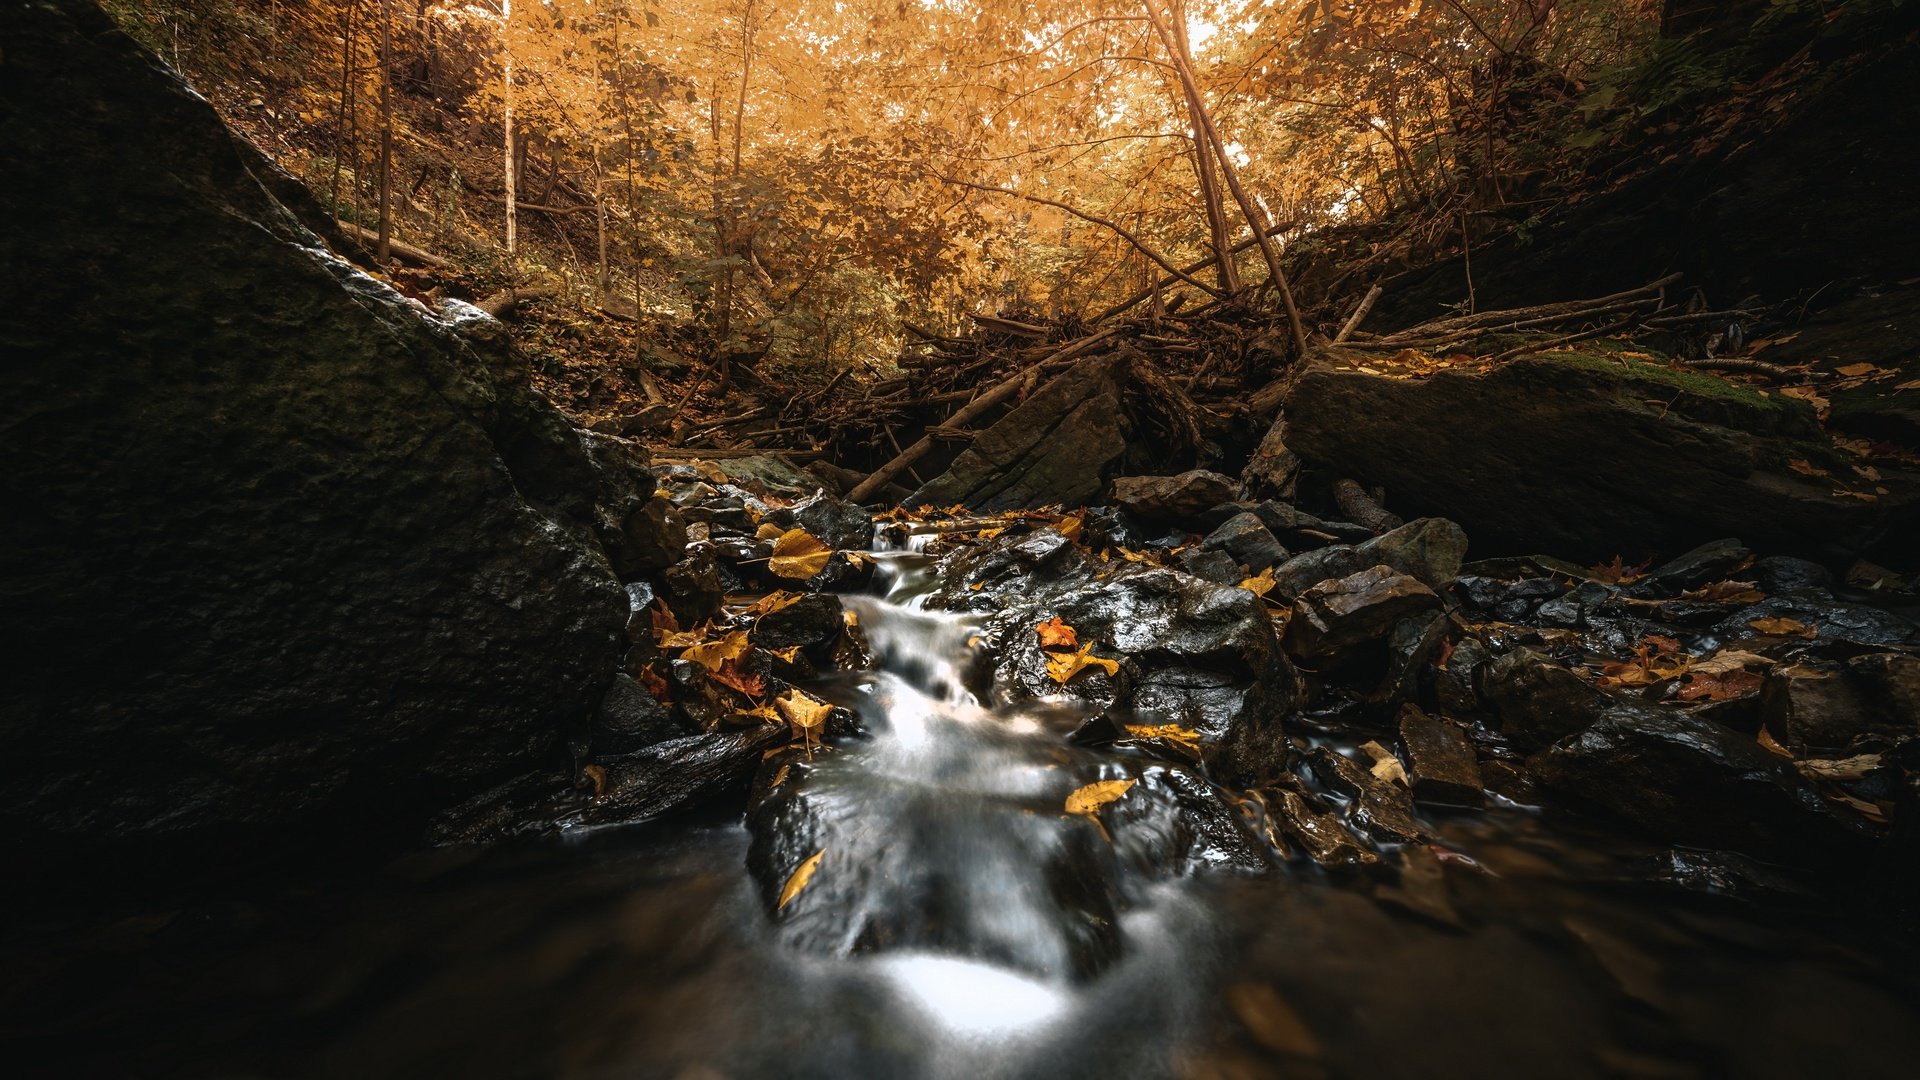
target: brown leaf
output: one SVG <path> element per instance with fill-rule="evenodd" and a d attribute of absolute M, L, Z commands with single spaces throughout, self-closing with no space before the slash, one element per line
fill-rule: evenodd
<path fill-rule="evenodd" d="M 757 618 L 779 611 L 800 601 L 807 594 L 781 590 L 777 590 L 762 597 L 743 611 L 745 615 Z"/>
<path fill-rule="evenodd" d="M 1395 755 L 1375 740 L 1370 740 L 1359 747 L 1372 761 L 1370 773 L 1378 779 L 1397 783 L 1404 787 L 1410 784 L 1403 765 Z"/>
<path fill-rule="evenodd" d="M 801 528 L 784 532 L 775 542 L 769 564 L 771 572 L 783 578 L 796 579 L 808 579 L 824 570 L 832 556 L 834 550 Z"/>
<path fill-rule="evenodd" d="M 712 672 L 710 676 L 714 681 L 738 691 L 757 702 L 765 693 L 765 677 L 747 672 L 740 667 L 740 658 L 734 658 L 725 662 L 719 670 Z"/>
<path fill-rule="evenodd" d="M 1792 618 L 1784 617 L 1766 617 L 1750 620 L 1748 626 L 1764 635 L 1806 638 L 1812 638 L 1817 634 L 1815 629 Z"/>
<path fill-rule="evenodd" d="M 805 889 L 814 876 L 824 855 L 824 848 L 805 860 L 791 873 L 783 887 L 776 910 L 782 909 Z"/>
<path fill-rule="evenodd" d="M 1765 599 L 1765 595 L 1758 590 L 1755 583 L 1729 580 L 1714 583 L 1682 593 L 1682 598 L 1704 603 L 1735 603 L 1746 604 L 1755 603 Z"/>
<path fill-rule="evenodd" d="M 1690 672 L 1676 695 L 1681 701 L 1726 701 L 1749 696 L 1758 692 L 1764 682 L 1760 675 L 1740 669 L 1717 673 Z"/>
<path fill-rule="evenodd" d="M 1645 577 L 1647 568 L 1652 564 L 1650 559 L 1638 565 L 1629 567 L 1625 564 L 1622 556 L 1617 555 L 1609 562 L 1597 564 L 1589 569 L 1589 574 L 1593 580 L 1604 583 L 1619 584 L 1629 584 Z"/>
<path fill-rule="evenodd" d="M 602 766 L 597 764 L 590 764 L 582 768 L 582 775 L 592 784 L 593 790 L 592 798 L 597 799 L 604 794 L 607 781 L 606 769 Z"/>
<path fill-rule="evenodd" d="M 1074 649 L 1078 644 L 1077 635 L 1071 626 L 1067 625 L 1060 617 L 1055 616 L 1049 620 L 1038 624 L 1035 629 L 1039 639 L 1041 648 L 1046 650 L 1061 649 Z"/>
<path fill-rule="evenodd" d="M 1134 779 L 1099 781 L 1082 786 L 1071 793 L 1065 801 L 1065 811 L 1070 814 L 1091 815 L 1101 807 L 1119 799 L 1136 783 Z"/>
<path fill-rule="evenodd" d="M 759 525 L 755 535 L 757 540 L 777 540 L 786 531 L 780 526 L 767 521 Z"/>

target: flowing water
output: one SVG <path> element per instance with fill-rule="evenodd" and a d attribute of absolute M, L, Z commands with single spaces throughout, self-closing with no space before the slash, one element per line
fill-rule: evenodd
<path fill-rule="evenodd" d="M 1856 911 L 1779 886 L 1744 899 L 1765 870 L 1579 832 L 1520 806 L 1430 819 L 1445 857 L 1437 877 L 1335 878 L 1260 850 L 1231 802 L 1181 767 L 1125 750 L 1078 747 L 1066 737 L 1085 717 L 1066 705 L 998 701 L 972 621 L 921 607 L 932 583 L 922 555 L 884 554 L 885 596 L 848 598 L 875 658 L 872 670 L 830 677 L 813 690 L 858 712 L 869 737 L 818 754 L 746 823 L 715 815 L 468 851 L 423 852 L 365 871 L 297 885 L 238 882 L 163 909 L 16 924 L 3 957 L 13 971 L 3 1032 L 9 1060 L 68 1075 L 765 1077 L 1764 1076 L 1908 1076 L 1920 1051 L 1920 1016 L 1906 947 Z M 1103 778 L 1135 781 L 1099 818 L 1060 812 L 1072 790 Z M 820 850 L 818 872 L 784 909 L 771 910 L 792 865 Z"/>

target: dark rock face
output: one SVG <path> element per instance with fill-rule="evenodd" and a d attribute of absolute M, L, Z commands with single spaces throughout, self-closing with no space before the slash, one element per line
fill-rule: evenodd
<path fill-rule="evenodd" d="M 1214 506 L 1232 499 L 1236 492 L 1236 484 L 1230 477 L 1204 470 L 1192 470 L 1171 476 L 1131 476 L 1115 478 L 1111 488 L 1112 503 L 1118 508 L 1139 518 L 1156 521 L 1177 520 L 1196 516 Z"/>
<path fill-rule="evenodd" d="M 1275 594 L 1292 600 L 1320 581 L 1344 577 L 1380 564 L 1412 577 L 1432 589 L 1444 588 L 1459 572 L 1467 547 L 1467 536 L 1459 526 L 1443 518 L 1418 519 L 1354 546 L 1336 545 L 1298 555 L 1275 568 Z"/>
<path fill-rule="evenodd" d="M 1485 664 L 1480 673 L 1480 689 L 1486 706 L 1498 719 L 1502 733 L 1522 747 L 1539 747 L 1584 729 L 1597 721 L 1613 702 L 1609 696 L 1563 666 L 1524 647 Z"/>
<path fill-rule="evenodd" d="M 975 511 L 996 511 L 1056 504 L 1075 507 L 1099 502 L 1111 478 L 1128 472 L 1167 471 L 1189 467 L 1220 452 L 1202 429 L 1209 417 L 1144 355 L 1129 348 L 1083 360 L 1043 385 L 979 435 L 948 467 L 905 500 L 910 505 L 942 506 L 960 503 Z"/>
<path fill-rule="evenodd" d="M 1537 776 L 1548 785 L 1619 815 L 1673 842 L 1731 848 L 1778 861 L 1839 859 L 1858 852 L 1867 845 L 1866 830 L 1842 821 L 1789 763 L 1767 751 L 1751 738 L 1678 710 L 1619 705 L 1583 731 L 1560 742 L 1533 759 Z"/>
<path fill-rule="evenodd" d="M 1781 665 L 1768 672 L 1761 696 L 1761 712 L 1764 724 L 1775 739 L 1788 747 L 1843 750 L 1857 737 L 1873 732 L 1912 735 L 1920 728 L 1920 659 L 1897 653 L 1875 653 L 1854 657 L 1843 664 L 1808 662 Z"/>
<path fill-rule="evenodd" d="M 1439 607 L 1439 597 L 1419 581 L 1385 566 L 1376 566 L 1351 575 L 1314 586 L 1297 598 L 1286 634 L 1286 646 L 1297 656 L 1313 658 L 1334 656 L 1344 650 L 1384 636 L 1404 618 Z"/>
<path fill-rule="evenodd" d="M 1250 573 L 1255 574 L 1287 558 L 1289 554 L 1256 513 L 1246 512 L 1234 516 L 1206 537 L 1202 545 L 1203 550 L 1225 552 Z"/>
<path fill-rule="evenodd" d="M 914 492 L 909 502 L 920 506 L 962 504 L 982 512 L 1060 503 L 1071 506 L 1097 501 L 1126 451 L 1126 422 L 1118 378 L 1127 361 L 1113 356 L 1083 360 L 1060 378 L 1051 381 L 978 436 L 951 464 L 948 471 Z"/>
<path fill-rule="evenodd" d="M 1409 706 L 1399 716 L 1399 731 L 1402 744 L 1409 758 L 1408 775 L 1415 800 L 1458 806 L 1479 806 L 1483 800 L 1482 780 L 1475 755 L 1462 730 L 1450 721 L 1425 715 L 1417 708 Z"/>
<path fill-rule="evenodd" d="M 1887 495 L 1874 505 L 1832 495 L 1831 485 L 1791 472 L 1788 461 L 1806 454 L 1799 441 L 1816 433 L 1813 418 L 1798 402 L 1739 391 L 1720 393 L 1714 380 L 1663 381 L 1662 368 L 1569 360 L 1564 355 L 1514 360 L 1485 374 L 1449 370 L 1417 382 L 1322 368 L 1301 375 L 1288 402 L 1291 446 L 1305 458 L 1395 492 L 1397 500 L 1418 512 L 1444 512 L 1460 521 L 1477 541 L 1507 552 L 1549 551 L 1595 561 L 1622 553 L 1677 552 L 1731 533 L 1764 548 L 1817 553 L 1835 542 L 1861 549 L 1891 528 L 1911 529 L 1920 516 L 1914 484 L 1889 474 Z"/>
<path fill-rule="evenodd" d="M 596 539 L 610 522 L 592 505 L 608 475 L 561 417 L 528 389 L 518 357 L 481 339 L 498 326 L 467 307 L 442 320 L 329 255 L 302 222 L 322 219 L 285 178 L 222 127 L 211 108 L 85 3 L 12 4 L 1 13 L 0 134 L 16 159 L 0 195 L 0 259 L 13 268 L 59 263 L 0 310 L 7 391 L 0 399 L 5 514 L 0 530 L 0 586 L 8 597 L 0 645 L 17 675 L 0 713 L 8 753 L 0 775 L 7 834 L 24 843 L 198 834 L 229 838 L 351 822 L 397 826 L 535 762 L 564 724 L 584 721 L 614 670 L 627 603 Z"/>

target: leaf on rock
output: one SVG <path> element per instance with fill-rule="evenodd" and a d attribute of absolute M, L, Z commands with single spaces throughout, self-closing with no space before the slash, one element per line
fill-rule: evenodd
<path fill-rule="evenodd" d="M 757 618 L 782 610 L 800 601 L 806 594 L 782 590 L 777 590 L 762 597 L 744 611 L 744 614 Z"/>
<path fill-rule="evenodd" d="M 833 554 L 833 549 L 801 528 L 785 531 L 775 542 L 769 564 L 770 571 L 783 578 L 805 580 L 823 571 Z"/>
<path fill-rule="evenodd" d="M 1774 663 L 1772 659 L 1756 653 L 1735 649 L 1724 649 L 1709 658 L 1693 664 L 1691 670 L 1696 674 L 1719 675 L 1744 669 L 1749 666 L 1768 666 Z"/>
<path fill-rule="evenodd" d="M 1794 472 L 1811 477 L 1832 477 L 1829 470 L 1811 464 L 1807 459 L 1791 459 L 1788 463 L 1788 467 Z"/>
<path fill-rule="evenodd" d="M 1746 697 L 1759 692 L 1764 679 L 1758 674 L 1737 668 L 1727 671 L 1710 673 L 1690 672 L 1676 695 L 1681 701 L 1726 701 Z"/>
<path fill-rule="evenodd" d="M 1791 751 L 1779 744 L 1763 726 L 1757 731 L 1756 740 L 1763 748 L 1776 755 L 1789 760 L 1793 760 L 1794 755 Z"/>
<path fill-rule="evenodd" d="M 1593 580 L 1604 583 L 1615 584 L 1630 584 L 1645 577 L 1647 568 L 1651 565 L 1651 559 L 1634 566 L 1627 566 L 1622 556 L 1617 555 L 1609 562 L 1597 564 L 1589 569 L 1588 573 Z"/>
<path fill-rule="evenodd" d="M 784 534 L 785 530 L 781 526 L 769 522 L 761 524 L 756 531 L 756 540 L 776 540 Z"/>
<path fill-rule="evenodd" d="M 682 659 L 690 660 L 700 664 L 711 672 L 718 672 L 728 662 L 743 656 L 750 647 L 750 641 L 745 630 L 734 630 L 717 639 L 688 647 L 681 654 Z"/>
<path fill-rule="evenodd" d="M 1409 780 L 1402 764 L 1396 755 L 1374 740 L 1370 740 L 1359 747 L 1373 761 L 1369 772 L 1378 779 L 1397 783 L 1404 787 L 1409 785 Z"/>
<path fill-rule="evenodd" d="M 1065 801 L 1065 811 L 1070 814 L 1091 816 L 1101 807 L 1120 799 L 1137 782 L 1132 779 L 1099 781 L 1082 786 L 1071 793 Z"/>
<path fill-rule="evenodd" d="M 1736 603 L 1745 604 L 1756 603 L 1765 599 L 1765 595 L 1751 582 L 1729 580 L 1714 583 L 1682 593 L 1682 599 L 1705 603 Z"/>
<path fill-rule="evenodd" d="M 1868 375 L 1881 370 L 1871 363 L 1855 363 L 1836 367 L 1835 372 L 1841 376 L 1850 377 L 1858 377 Z"/>
<path fill-rule="evenodd" d="M 1270 565 L 1261 571 L 1259 575 L 1247 578 L 1238 583 L 1237 587 L 1253 592 L 1256 596 L 1265 597 L 1276 585 L 1273 569 Z"/>
<path fill-rule="evenodd" d="M 1748 621 L 1748 626 L 1764 635 L 1806 638 L 1812 638 L 1817 634 L 1815 629 L 1792 618 L 1783 616 L 1759 618 Z"/>
<path fill-rule="evenodd" d="M 824 855 L 824 848 L 805 860 L 791 873 L 783 887 L 776 910 L 782 909 L 803 891 L 813 878 Z"/>
<path fill-rule="evenodd" d="M 1114 660 L 1092 656 L 1093 643 L 1089 643 L 1072 653 L 1062 652 L 1049 655 L 1047 662 L 1047 673 L 1057 684 L 1064 685 L 1082 671 L 1091 668 L 1098 668 L 1105 671 L 1109 676 L 1116 675 L 1120 664 Z"/>
<path fill-rule="evenodd" d="M 1138 739 L 1161 739 L 1197 749 L 1201 735 L 1196 729 L 1188 728 L 1175 724 L 1161 725 L 1125 725 L 1125 729 L 1131 737 Z"/>
<path fill-rule="evenodd" d="M 764 695 L 766 690 L 764 677 L 747 672 L 740 666 L 740 658 L 734 658 L 724 663 L 720 669 L 711 673 L 710 677 L 715 681 L 740 692 L 756 702 Z"/>
<path fill-rule="evenodd" d="M 1055 529 L 1063 536 L 1070 541 L 1078 542 L 1084 530 L 1085 520 L 1084 510 L 1061 518 L 1055 525 Z"/>
<path fill-rule="evenodd" d="M 598 799 L 604 795 L 607 782 L 606 768 L 598 764 L 589 764 L 582 768 L 582 774 L 591 784 L 593 788 L 592 798 Z"/>
<path fill-rule="evenodd" d="M 1039 639 L 1041 649 L 1074 649 L 1078 644 L 1077 636 L 1073 628 L 1067 624 L 1057 615 L 1049 620 L 1038 624 L 1035 629 Z"/>
<path fill-rule="evenodd" d="M 791 690 L 775 700 L 775 704 L 781 714 L 796 729 L 811 732 L 821 729 L 832 712 L 832 705 L 813 698 L 797 690 Z"/>

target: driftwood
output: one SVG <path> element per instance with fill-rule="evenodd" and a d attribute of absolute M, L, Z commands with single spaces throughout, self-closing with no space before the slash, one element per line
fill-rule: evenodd
<path fill-rule="evenodd" d="M 1368 291 L 1355 308 L 1333 340 L 1336 344 L 1345 342 L 1358 328 L 1383 293 L 1382 286 L 1375 284 Z"/>
<path fill-rule="evenodd" d="M 439 268 L 449 266 L 449 260 L 407 243 L 389 237 L 388 246 L 391 254 L 405 261 L 421 265 Z M 346 236 L 368 247 L 370 255 L 378 240 L 378 233 L 348 221 L 336 219 L 336 223 Z"/>
<path fill-rule="evenodd" d="M 476 302 L 474 306 L 497 319 L 504 318 L 523 302 L 541 299 L 548 299 L 558 295 L 558 290 L 552 287 L 541 286 L 521 289 L 506 289 Z"/>

